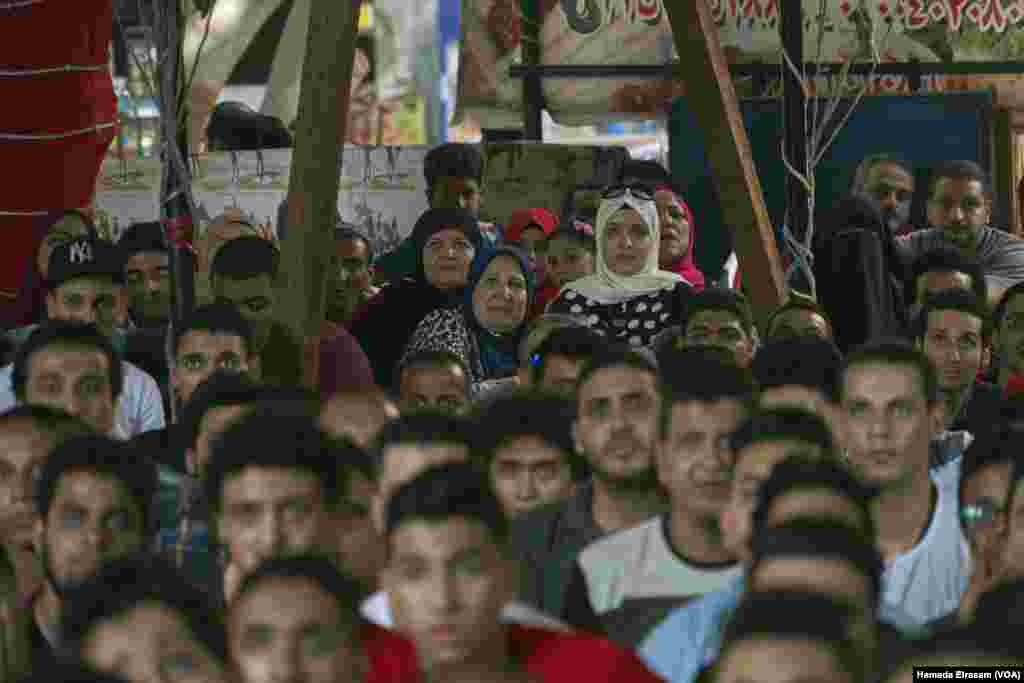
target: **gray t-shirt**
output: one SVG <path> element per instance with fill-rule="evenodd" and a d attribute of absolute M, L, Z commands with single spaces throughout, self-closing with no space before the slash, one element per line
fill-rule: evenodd
<path fill-rule="evenodd" d="M 1024 240 L 1016 236 L 988 226 L 984 226 L 978 229 L 978 241 L 975 256 L 982 268 L 990 285 L 1002 288 L 1008 288 L 1020 281 L 1024 281 Z M 896 251 L 905 266 L 909 267 L 923 254 L 937 248 L 956 248 L 953 244 L 946 239 L 940 229 L 930 228 L 916 231 L 894 239 Z"/>

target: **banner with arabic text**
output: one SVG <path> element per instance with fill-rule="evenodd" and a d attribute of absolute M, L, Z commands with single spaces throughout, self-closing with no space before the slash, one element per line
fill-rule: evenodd
<path fill-rule="evenodd" d="M 828 62 L 907 62 L 1024 61 L 1024 0 L 825 0 L 804 3 L 804 60 Z M 663 0 L 537 0 L 541 13 L 540 38 L 542 64 L 666 64 L 676 55 Z M 509 77 L 509 66 L 521 61 L 522 17 L 518 0 L 462 0 L 462 49 L 459 79 L 459 113 L 470 112 L 485 127 L 522 125 L 522 81 Z M 675 96 L 686 95 L 682 84 L 659 79 L 558 79 L 545 79 L 543 90 L 547 108 L 559 123 L 581 125 L 608 118 L 665 116 Z M 725 53 L 732 63 L 762 62 L 780 64 L 779 0 L 702 0 L 708 2 Z M 859 90 L 868 78 L 868 94 L 896 94 L 910 91 L 905 78 L 879 75 L 846 81 L 818 79 L 817 91 Z M 923 92 L 940 92 L 958 87 L 958 80 L 935 75 L 924 79 Z M 736 84 L 739 96 L 753 95 L 752 79 L 738 78 Z"/>

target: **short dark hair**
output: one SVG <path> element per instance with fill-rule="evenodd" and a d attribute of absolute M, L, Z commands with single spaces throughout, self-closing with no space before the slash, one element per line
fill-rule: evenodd
<path fill-rule="evenodd" d="M 939 247 L 927 251 L 920 255 L 913 263 L 907 287 L 908 300 L 913 301 L 917 298 L 917 286 L 920 279 L 929 272 L 949 272 L 962 273 L 971 278 L 971 288 L 980 301 L 988 301 L 987 281 L 980 263 L 977 259 L 966 256 L 958 249 L 943 247 Z"/>
<path fill-rule="evenodd" d="M 935 405 L 940 399 L 940 394 L 937 371 L 924 353 L 903 339 L 878 339 L 867 343 L 855 349 L 846 356 L 840 374 L 840 395 L 844 394 L 850 370 L 856 366 L 869 364 L 900 365 L 913 368 L 918 375 L 928 405 Z"/>
<path fill-rule="evenodd" d="M 864 660 L 849 633 L 854 614 L 850 608 L 824 595 L 799 591 L 750 592 L 743 598 L 725 626 L 722 647 L 717 661 L 722 662 L 735 645 L 747 640 L 763 638 L 813 641 L 828 646 L 840 670 L 851 673 L 851 681 L 863 680 Z"/>
<path fill-rule="evenodd" d="M 994 328 L 998 330 L 1001 326 L 1007 310 L 1013 299 L 1024 292 L 1024 280 L 1013 285 L 1003 293 L 994 309 L 991 317 Z"/>
<path fill-rule="evenodd" d="M 571 428 L 575 415 L 575 406 L 573 402 L 563 397 L 530 390 L 516 390 L 496 397 L 479 405 L 473 416 L 475 435 L 474 457 L 488 471 L 497 450 L 509 442 L 521 437 L 534 436 L 561 451 L 573 472 L 574 479 L 581 480 L 587 475 L 588 466 L 575 452 Z"/>
<path fill-rule="evenodd" d="M 227 370 L 217 370 L 199 384 L 183 408 L 180 433 L 182 438 L 181 446 L 185 448 L 194 448 L 199 434 L 203 418 L 211 409 L 224 406 L 253 404 L 266 394 L 262 388 L 245 374 Z"/>
<path fill-rule="evenodd" d="M 811 459 L 799 457 L 788 457 L 774 466 L 768 478 L 759 487 L 752 516 L 755 535 L 766 527 L 772 507 L 778 499 L 796 491 L 827 490 L 845 498 L 858 508 L 861 514 L 860 527 L 856 531 L 869 539 L 874 539 L 876 530 L 870 506 L 871 502 L 879 493 L 877 488 L 863 482 L 838 460 Z"/>
<path fill-rule="evenodd" d="M 832 403 L 838 403 L 840 399 L 839 384 L 843 357 L 833 342 L 816 336 L 770 340 L 754 357 L 751 369 L 761 391 L 778 387 L 796 385 L 816 390 Z"/>
<path fill-rule="evenodd" d="M 95 325 L 72 321 L 52 320 L 44 323 L 32 332 L 27 339 L 18 349 L 14 359 L 11 382 L 15 396 L 23 402 L 28 381 L 29 366 L 32 355 L 50 346 L 61 346 L 82 348 L 103 353 L 107 358 L 109 366 L 109 380 L 114 400 L 119 397 L 123 388 L 123 369 L 120 356 L 107 336 L 102 333 Z"/>
<path fill-rule="evenodd" d="M 964 179 L 976 181 L 980 183 L 986 196 L 990 196 L 991 190 L 988 175 L 977 162 L 967 160 L 945 160 L 936 164 L 932 170 L 928 187 L 928 197 L 931 198 L 938 182 L 944 179 Z"/>
<path fill-rule="evenodd" d="M 220 512 L 224 482 L 248 468 L 280 468 L 307 472 L 318 478 L 326 505 L 333 506 L 341 494 L 338 468 L 334 457 L 332 439 L 318 427 L 316 418 L 300 408 L 277 405 L 258 405 L 251 411 L 233 423 L 214 441 L 210 461 L 207 465 L 204 486 L 207 499 L 214 511 Z"/>
<path fill-rule="evenodd" d="M 454 366 L 462 370 L 464 377 L 464 388 L 467 399 L 473 395 L 473 382 L 470 370 L 465 360 L 453 352 L 442 349 L 421 349 L 411 353 L 402 360 L 395 369 L 395 376 L 393 382 L 394 393 L 399 394 L 404 373 L 408 370 L 433 369 L 442 369 Z"/>
<path fill-rule="evenodd" d="M 586 320 L 584 316 L 580 315 L 557 313 L 544 313 L 529 321 L 521 337 L 517 350 L 517 360 L 520 367 L 524 367 L 530 363 L 530 357 L 540 346 L 547 337 L 558 329 L 586 327 Z M 539 340 L 535 339 L 541 331 L 543 334 Z"/>
<path fill-rule="evenodd" d="M 585 327 L 567 327 L 552 330 L 529 359 L 531 380 L 536 383 L 543 378 L 547 363 L 550 356 L 555 355 L 566 357 L 578 362 L 585 362 L 597 355 L 607 347 L 607 340 L 597 332 Z"/>
<path fill-rule="evenodd" d="M 192 635 L 223 663 L 228 660 L 228 643 L 226 630 L 219 611 L 206 593 L 193 585 L 164 558 L 141 553 L 112 561 L 102 567 L 99 572 L 74 589 L 69 597 L 65 614 L 62 620 L 62 634 L 65 644 L 75 653 L 79 653 L 93 630 L 104 622 L 115 619 L 146 603 L 156 603 L 169 608 L 182 618 Z"/>
<path fill-rule="evenodd" d="M 334 238 L 336 242 L 346 240 L 354 240 L 363 242 L 367 251 L 367 261 L 368 265 L 372 265 L 375 259 L 375 253 L 373 245 L 366 235 L 354 227 L 347 225 L 338 225 L 334 231 Z"/>
<path fill-rule="evenodd" d="M 461 517 L 480 522 L 486 526 L 497 544 L 504 547 L 509 537 L 509 524 L 500 502 L 492 488 L 488 476 L 471 462 L 448 463 L 430 467 L 410 481 L 400 485 L 387 503 L 385 526 L 386 533 L 389 539 L 400 525 L 411 521 L 443 522 L 453 517 Z"/>
<path fill-rule="evenodd" d="M 465 446 L 470 454 L 474 451 L 475 442 L 472 424 L 465 418 L 431 410 L 427 410 L 400 416 L 385 423 L 375 438 L 374 447 L 371 453 L 374 458 L 376 475 L 379 476 L 386 450 L 391 447 L 403 444 L 452 444 Z"/>
<path fill-rule="evenodd" d="M 66 474 L 76 471 L 90 471 L 100 476 L 116 479 L 126 488 L 136 504 L 143 519 L 144 532 L 147 537 L 154 532 L 158 520 L 152 502 L 155 498 L 158 486 L 157 467 L 137 446 L 98 434 L 86 434 L 68 438 L 54 448 L 44 462 L 36 488 L 35 495 L 36 507 L 44 521 L 49 512 L 61 480 Z"/>
<path fill-rule="evenodd" d="M 816 520 L 799 520 L 777 527 L 761 529 L 754 536 L 752 542 L 752 561 L 747 573 L 752 578 L 763 561 L 782 556 L 815 556 L 834 557 L 848 560 L 862 572 L 871 586 L 870 605 L 877 607 L 882 588 L 883 561 L 873 538 L 864 536 L 860 531 L 832 521 Z"/>
<path fill-rule="evenodd" d="M 79 419 L 65 412 L 46 405 L 20 404 L 0 414 L 0 433 L 5 426 L 24 421 L 32 424 L 38 431 L 61 440 L 73 435 L 93 434 L 93 429 Z"/>
<path fill-rule="evenodd" d="M 761 410 L 746 419 L 732 435 L 730 439 L 730 448 L 737 455 L 750 446 L 755 444 L 791 440 L 802 442 L 820 448 L 826 458 L 836 458 L 838 452 L 831 430 L 821 417 L 799 409 L 786 406 L 767 410 Z"/>
<path fill-rule="evenodd" d="M 981 323 L 981 335 L 983 343 L 987 343 L 991 337 L 992 331 L 990 318 L 987 305 L 983 300 L 979 300 L 973 292 L 959 289 L 948 289 L 926 295 L 923 305 L 914 323 L 914 336 L 919 341 L 923 341 L 927 334 L 930 315 L 934 312 L 950 310 L 957 311 L 976 317 Z"/>
<path fill-rule="evenodd" d="M 116 245 L 122 260 L 126 263 L 128 259 L 138 253 L 145 252 L 157 252 L 168 253 L 168 248 L 161 223 L 156 221 L 138 222 L 131 225 L 123 232 Z"/>
<path fill-rule="evenodd" d="M 766 332 L 767 338 L 773 336 L 772 330 L 776 319 L 787 312 L 797 310 L 806 311 L 819 316 L 823 319 L 831 331 L 832 329 L 832 324 L 828 315 L 822 307 L 815 301 L 809 299 L 793 297 L 789 300 L 779 307 L 770 315 L 764 328 Z"/>
<path fill-rule="evenodd" d="M 695 402 L 707 403 L 729 399 L 739 402 L 748 410 L 752 409 L 755 386 L 750 371 L 737 366 L 734 360 L 723 358 L 721 349 L 701 345 L 672 351 L 666 358 L 662 366 L 661 389 L 662 399 L 659 417 L 659 427 L 662 438 L 666 438 L 669 432 L 673 406 L 680 403 Z"/>
<path fill-rule="evenodd" d="M 245 596 L 259 589 L 260 586 L 269 581 L 298 579 L 308 581 L 335 599 L 344 624 L 352 630 L 350 637 L 359 638 L 359 626 L 362 622 L 359 609 L 362 597 L 365 592 L 357 581 L 339 571 L 331 561 L 323 557 L 310 555 L 266 559 L 243 577 L 232 601 L 233 605 L 239 604 Z"/>
<path fill-rule="evenodd" d="M 580 372 L 577 383 L 577 387 L 581 387 L 589 381 L 592 376 L 603 370 L 614 368 L 627 368 L 649 373 L 657 380 L 659 379 L 659 371 L 656 362 L 649 353 L 645 353 L 626 345 L 615 345 L 602 349 L 591 357 L 589 361 L 585 363 Z"/>
<path fill-rule="evenodd" d="M 480 151 L 473 145 L 458 143 L 447 143 L 431 149 L 424 158 L 423 169 L 428 192 L 432 192 L 434 185 L 438 178 L 447 176 L 471 178 L 482 182 L 484 161 Z"/>
<path fill-rule="evenodd" d="M 206 332 L 212 334 L 223 334 L 236 336 L 242 339 L 247 354 L 252 352 L 252 328 L 250 324 L 241 314 L 235 306 L 227 303 L 212 303 L 198 307 L 188 316 L 180 327 L 174 330 L 174 349 L 176 355 L 184 337 L 193 332 Z"/>
<path fill-rule="evenodd" d="M 246 235 L 228 241 L 216 252 L 210 267 L 210 274 L 213 279 L 224 277 L 234 280 L 243 280 L 265 275 L 269 276 L 272 280 L 277 277 L 281 255 L 278 250 L 270 241 L 258 236 Z"/>
<path fill-rule="evenodd" d="M 683 326 L 684 331 L 688 326 L 689 322 L 697 314 L 704 311 L 726 311 L 736 316 L 745 332 L 749 335 L 754 335 L 754 322 L 753 315 L 746 297 L 740 291 L 717 288 L 704 290 L 692 296 L 687 304 L 686 321 Z"/>

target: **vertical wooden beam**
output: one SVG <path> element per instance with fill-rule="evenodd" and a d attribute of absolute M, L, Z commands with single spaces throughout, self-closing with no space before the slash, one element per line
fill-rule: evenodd
<path fill-rule="evenodd" d="M 340 181 L 341 142 L 345 139 L 347 116 L 338 115 L 348 111 L 360 0 L 313 0 L 303 69 L 287 202 L 288 228 L 282 250 L 282 265 L 278 284 L 280 320 L 301 343 L 303 354 L 303 385 L 315 389 L 318 383 L 319 363 L 319 340 L 324 330 L 327 273 L 333 262 L 333 238 Z"/>
<path fill-rule="evenodd" d="M 707 0 L 665 0 L 664 5 L 668 14 L 681 64 L 689 104 L 704 135 L 714 181 L 721 199 L 724 220 L 735 232 L 735 242 L 744 284 L 749 292 L 755 315 L 762 324 L 772 310 L 782 303 L 784 295 L 783 273 L 772 226 L 767 212 L 727 61 L 718 40 L 717 31 Z"/>

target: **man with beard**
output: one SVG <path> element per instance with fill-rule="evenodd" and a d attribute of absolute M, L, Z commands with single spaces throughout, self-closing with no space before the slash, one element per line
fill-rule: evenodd
<path fill-rule="evenodd" d="M 164 328 L 170 317 L 171 282 L 168 251 L 160 224 L 155 222 L 146 222 L 130 225 L 116 244 L 123 262 L 132 322 L 140 329 Z"/>
<path fill-rule="evenodd" d="M 897 157 L 883 154 L 867 156 L 857 167 L 851 192 L 865 196 L 874 202 L 880 211 L 887 226 L 893 235 L 906 235 L 914 229 L 910 224 L 910 212 L 915 186 L 913 169 L 908 162 Z"/>
<path fill-rule="evenodd" d="M 566 590 L 580 570 L 576 562 L 579 552 L 590 543 L 610 533 L 639 524 L 664 509 L 664 501 L 658 489 L 654 465 L 661 400 L 658 368 L 648 357 L 629 348 L 610 348 L 591 359 L 580 375 L 577 393 L 577 417 L 572 427 L 575 449 L 588 463 L 593 473 L 592 482 L 577 487 L 574 494 L 562 502 L 527 513 L 513 521 L 511 544 L 523 561 L 524 573 L 521 599 L 549 614 L 562 617 L 591 613 L 589 606 L 568 604 Z M 590 623 L 575 623 L 574 626 L 595 626 Z"/>
<path fill-rule="evenodd" d="M 90 429 L 78 420 L 63 412 L 41 405 L 23 405 L 0 414 L 0 540 L 6 545 L 15 569 L 19 595 L 27 599 L 41 586 L 42 572 L 33 548 L 35 528 L 39 518 L 33 500 L 33 487 L 49 452 L 62 441 L 72 435 L 89 433 Z"/>
<path fill-rule="evenodd" d="M 934 171 L 928 190 L 927 216 L 931 228 L 895 238 L 895 248 L 905 266 L 909 266 L 924 253 L 938 247 L 951 246 L 979 262 L 986 277 L 989 291 L 989 303 L 995 304 L 1006 290 L 1016 283 L 1024 280 L 1024 240 L 989 226 L 992 215 L 992 199 L 986 173 L 973 161 L 946 161 Z"/>
<path fill-rule="evenodd" d="M 993 385 L 977 382 L 977 376 L 987 357 L 991 331 L 987 307 L 971 292 L 954 289 L 928 296 L 915 323 L 915 341 L 938 371 L 939 386 L 945 405 L 945 424 L 948 429 L 968 431 L 975 434 L 985 430 L 999 415 L 1002 404 L 1001 392 Z"/>
<path fill-rule="evenodd" d="M 727 441 L 753 407 L 754 385 L 749 373 L 720 358 L 718 349 L 695 347 L 679 351 L 670 373 L 665 373 L 655 465 L 659 481 L 668 494 L 669 504 L 667 513 L 593 543 L 580 554 L 579 563 L 586 580 L 585 584 L 573 583 L 568 592 L 587 589 L 595 611 L 603 616 L 610 635 L 623 644 L 636 645 L 668 611 L 705 592 L 722 589 L 740 574 L 735 556 L 724 547 L 717 520 L 728 501 L 732 472 L 732 456 Z"/>
<path fill-rule="evenodd" d="M 1011 394 L 1020 392 L 1020 388 L 1011 391 L 1009 387 L 1012 377 L 1024 375 L 1024 296 L 1024 281 L 1008 289 L 993 311 L 993 363 L 996 367 L 996 382 L 1003 391 Z"/>
<path fill-rule="evenodd" d="M 348 326 L 357 308 L 365 303 L 380 290 L 373 286 L 374 249 L 368 238 L 354 227 L 343 223 L 334 229 L 337 264 L 337 278 L 333 291 L 328 290 L 328 302 L 327 319 L 337 324 Z"/>
<path fill-rule="evenodd" d="M 48 661 L 58 646 L 64 599 L 70 591 L 111 561 L 139 551 L 147 546 L 154 520 L 149 506 L 157 490 L 156 470 L 149 461 L 127 444 L 99 435 L 71 437 L 52 451 L 41 468 L 36 489 L 36 502 L 39 518 L 36 523 L 35 546 L 45 572 L 45 584 L 30 602 L 32 622 L 30 635 L 34 665 Z"/>

